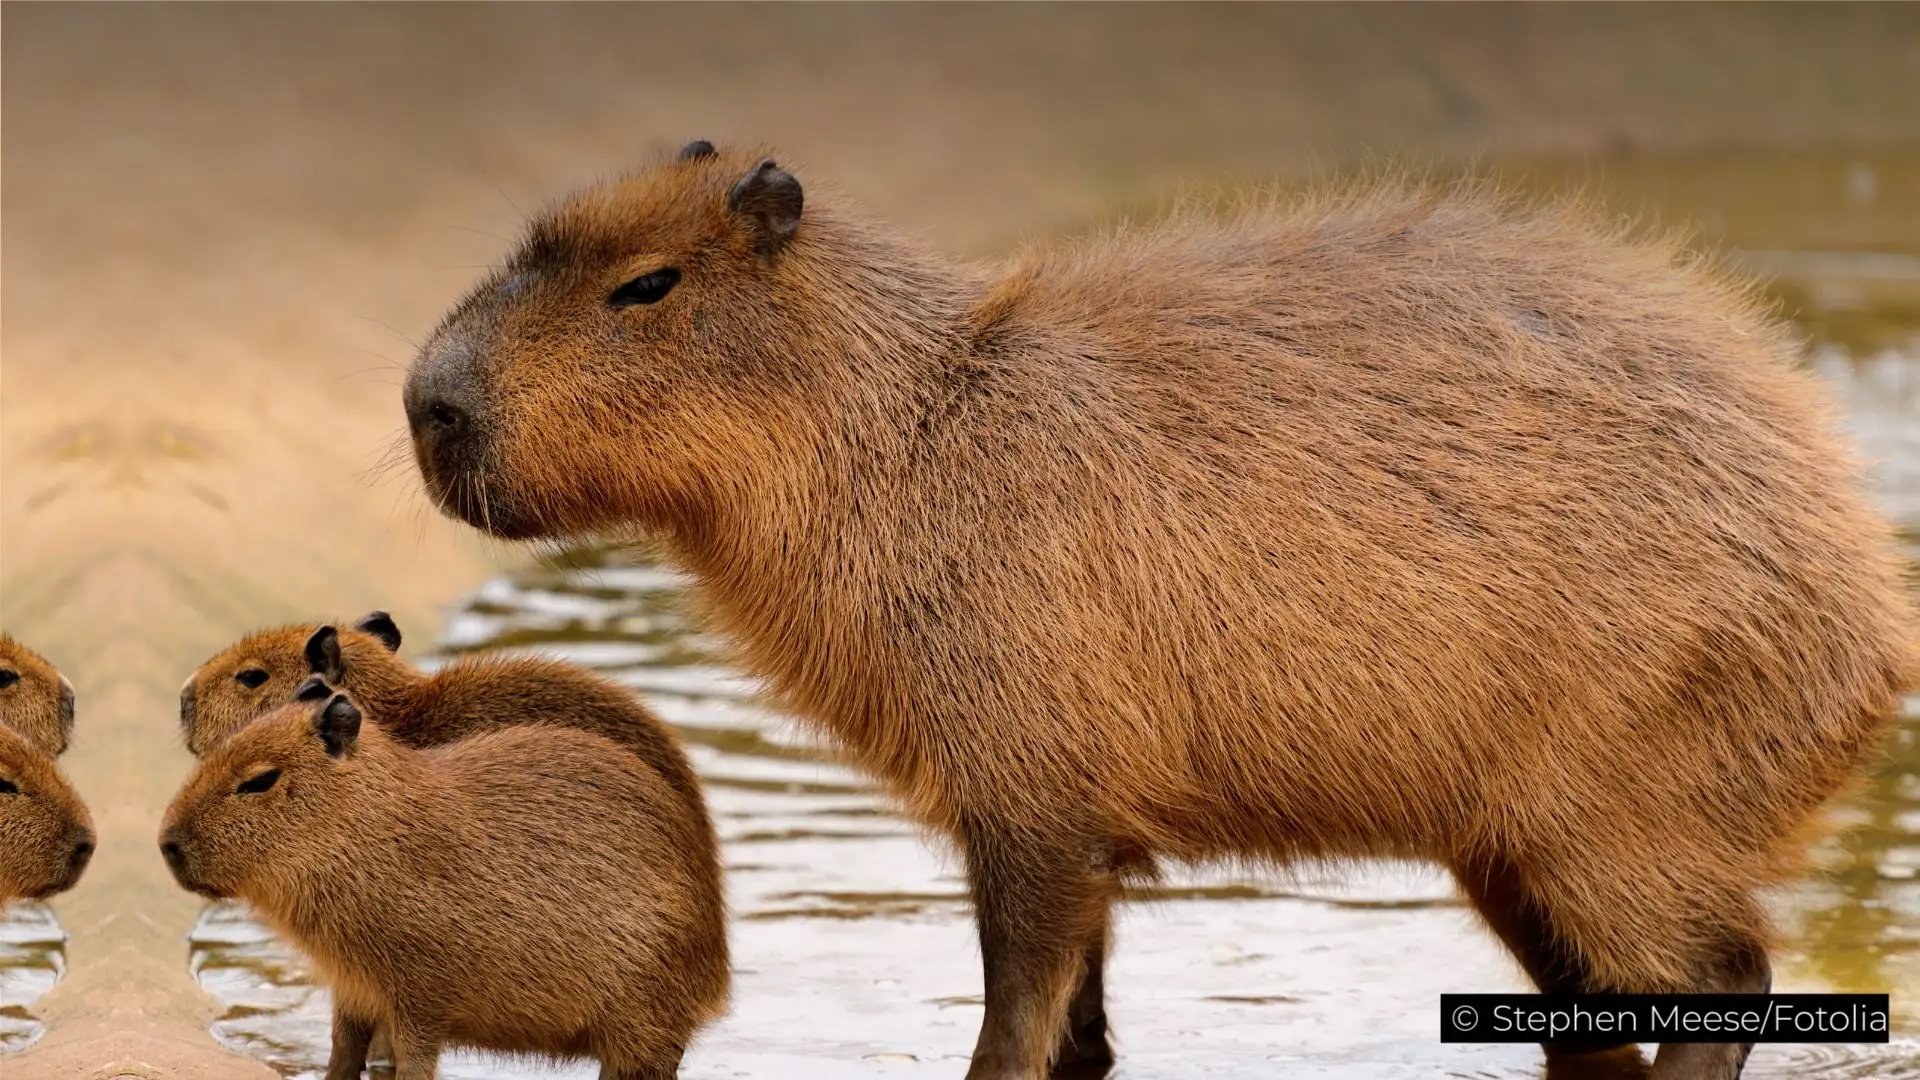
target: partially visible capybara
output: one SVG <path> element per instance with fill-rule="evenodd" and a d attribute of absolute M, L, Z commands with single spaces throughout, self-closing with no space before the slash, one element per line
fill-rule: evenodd
<path fill-rule="evenodd" d="M 375 1025 L 391 1033 L 398 1080 L 431 1079 L 442 1045 L 466 1045 L 516 1053 L 598 1059 L 606 1080 L 663 1080 L 672 1076 L 693 1033 L 724 1011 L 729 982 L 724 898 L 709 823 L 630 751 L 596 735 L 566 728 L 509 726 L 424 751 L 397 742 L 343 693 L 290 703 L 252 722 L 204 756 L 164 817 L 162 851 L 182 886 L 212 898 L 245 898 L 262 919 L 311 957 L 335 995 L 334 1045 L 328 1080 L 358 1078 Z"/>
<path fill-rule="evenodd" d="M 58 756 L 66 750 L 72 735 L 75 709 L 75 694 L 71 683 L 42 657 L 7 634 L 0 633 L 0 720 L 51 755 Z"/>
<path fill-rule="evenodd" d="M 1744 286 L 1670 242 L 1633 239 L 1571 205 L 1527 206 L 1479 186 L 1386 181 L 1035 247 L 994 268 L 927 254 L 830 199 L 815 201 L 770 157 L 693 144 L 672 160 L 580 193 L 535 219 L 524 242 L 441 322 L 410 370 L 403 398 L 426 488 L 446 511 L 503 538 L 562 537 L 626 528 L 661 537 L 753 669 L 964 850 L 984 957 L 986 1010 L 969 1080 L 1039 1080 L 1050 1061 L 1109 1058 L 1100 991 L 1111 899 L 1159 860 L 1420 856 L 1441 862 L 1544 990 L 1759 991 L 1769 987 L 1768 929 L 1755 892 L 1793 872 L 1821 811 L 1878 747 L 1916 654 L 1889 529 L 1870 509 L 1817 379 L 1795 369 L 1795 343 Z M 1659 1080 L 1724 1080 L 1741 1072 L 1746 1045 L 1670 1044 L 1652 1067 Z"/>
<path fill-rule="evenodd" d="M 75 886 L 94 851 L 94 835 L 88 811 L 55 762 L 54 755 L 5 724 L 0 724 L 0 900 L 43 899 Z"/>
<path fill-rule="evenodd" d="M 528 725 L 568 727 L 599 734 L 636 752 L 704 819 L 704 798 L 695 773 L 672 729 L 628 688 L 576 665 L 536 657 L 462 657 L 430 675 L 397 657 L 403 635 L 388 613 L 375 610 L 345 628 L 331 623 L 282 626 L 250 634 L 207 661 L 187 681 L 181 692 L 181 722 L 188 750 L 201 757 L 257 717 L 286 703 L 313 676 L 351 695 L 389 735 L 420 750 L 503 726 Z"/>

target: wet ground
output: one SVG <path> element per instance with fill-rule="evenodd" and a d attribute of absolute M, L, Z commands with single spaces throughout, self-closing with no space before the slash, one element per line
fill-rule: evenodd
<path fill-rule="evenodd" d="M 0 1052 L 15 1052 L 31 1046 L 43 1033 L 44 1027 L 28 1008 L 54 984 L 64 969 L 65 934 L 51 910 L 40 904 L 24 902 L 8 906 L 0 920 Z"/>

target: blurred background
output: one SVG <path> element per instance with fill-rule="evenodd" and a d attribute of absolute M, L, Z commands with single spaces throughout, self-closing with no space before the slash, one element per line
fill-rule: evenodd
<path fill-rule="evenodd" d="M 0 922 L 0 1076 L 266 1077 L 308 1075 L 325 1060 L 325 1001 L 298 959 L 232 909 L 203 907 L 173 885 L 153 845 L 158 814 L 188 768 L 175 725 L 177 687 L 196 664 L 246 630 L 277 622 L 393 610 L 422 664 L 471 648 L 546 649 L 598 666 L 634 685 L 688 734 L 726 841 L 740 971 L 736 1012 L 695 1046 L 688 1077 L 960 1077 L 979 1017 L 979 975 L 955 860 L 898 824 L 858 776 L 833 766 L 726 668 L 723 650 L 682 620 L 675 577 L 628 553 L 582 552 L 543 562 L 435 517 L 407 460 L 380 468 L 403 428 L 397 387 L 416 342 L 546 200 L 689 139 L 772 142 L 809 188 L 838 188 L 930 245 L 989 260 L 1024 240 L 1154 211 L 1177 189 L 1293 185 L 1380 160 L 1497 171 L 1532 190 L 1586 187 L 1622 216 L 1678 227 L 1766 278 L 1871 459 L 1877 498 L 1911 531 L 1920 521 L 1920 5 L 1811 5 L 151 5 L 6 3 L 0 10 L 0 288 L 0 623 L 51 657 L 79 686 L 78 743 L 65 761 L 99 822 L 103 847 L 78 891 Z M 1198 871 L 1127 909 L 1109 982 L 1125 1077 L 1536 1077 L 1536 1049 L 1438 1045 L 1438 993 L 1521 988 L 1518 974 L 1431 871 L 1383 866 L 1253 879 Z M 1776 900 L 1789 940 L 1777 987 L 1891 992 L 1900 1029 L 1888 1046 L 1762 1048 L 1749 1076 L 1920 1076 L 1920 753 L 1906 730 L 1821 855 L 1820 875 Z M 510 1063 L 461 1056 L 449 1076 L 517 1076 Z"/>

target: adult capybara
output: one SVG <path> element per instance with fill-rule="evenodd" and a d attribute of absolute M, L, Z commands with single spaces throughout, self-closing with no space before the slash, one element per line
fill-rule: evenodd
<path fill-rule="evenodd" d="M 1118 883 L 1165 860 L 1420 856 L 1442 862 L 1541 987 L 1558 991 L 1761 991 L 1770 981 L 1759 889 L 1791 873 L 1821 808 L 1873 754 L 1916 655 L 1888 528 L 1869 509 L 1815 379 L 1794 369 L 1794 343 L 1742 287 L 1668 243 L 1630 239 L 1569 206 L 1528 207 L 1476 185 L 1433 190 L 1395 180 L 1127 229 L 976 268 L 928 254 L 831 200 L 812 200 L 772 158 L 693 144 L 676 159 L 583 192 L 536 218 L 519 249 L 444 319 L 410 370 L 404 399 L 426 488 L 445 510 L 500 537 L 568 536 L 631 527 L 663 538 L 749 666 L 964 850 L 984 957 L 986 1010 L 970 1080 L 1035 1080 L 1055 1060 L 1106 1059 L 1099 977 Z M 1735 1077 L 1746 1046 L 1663 1045 L 1653 1071 L 1662 1080 Z"/>
<path fill-rule="evenodd" d="M 17 899 L 42 899 L 71 888 L 78 881 L 94 849 L 94 835 L 88 811 L 55 762 L 54 755 L 5 724 L 0 724 L 0 902 Z"/>
<path fill-rule="evenodd" d="M 334 994 L 334 1041 L 328 1080 L 358 1078 L 376 1024 L 391 1034 L 398 1080 L 431 1079 L 443 1044 L 467 1045 L 516 1053 L 599 1059 L 606 1080 L 662 1080 L 673 1077 L 692 1034 L 724 1010 L 729 981 L 724 900 L 709 824 L 628 750 L 596 735 L 566 728 L 507 726 L 423 752 L 395 741 L 342 693 L 320 701 L 295 701 L 258 718 L 204 756 L 165 816 L 162 851 L 182 886 L 207 896 L 244 898 L 267 923 L 310 956 Z"/>
<path fill-rule="evenodd" d="M 75 694 L 71 683 L 42 657 L 7 634 L 0 633 L 0 722 L 9 726 L 50 755 L 58 756 L 66 750 L 71 738 L 75 712 Z"/>
<path fill-rule="evenodd" d="M 670 727 L 628 688 L 573 664 L 535 657 L 463 657 L 428 675 L 396 656 L 403 639 L 397 624 L 386 612 L 374 610 L 347 627 L 329 623 L 281 626 L 249 634 L 204 663 L 181 690 L 181 724 L 189 751 L 201 757 L 256 718 L 288 702 L 312 676 L 352 696 L 389 735 L 418 750 L 441 745 L 502 726 L 537 725 L 575 728 L 601 735 L 638 753 L 682 798 L 691 812 L 706 820 L 703 792 L 681 743 Z"/>

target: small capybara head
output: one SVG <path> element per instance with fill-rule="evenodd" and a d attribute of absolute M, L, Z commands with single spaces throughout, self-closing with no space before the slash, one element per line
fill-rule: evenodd
<path fill-rule="evenodd" d="M 352 686 L 347 670 L 385 669 L 403 664 L 394 654 L 403 640 L 399 628 L 385 611 L 373 611 L 344 629 L 331 624 L 292 625 L 261 631 L 245 637 L 207 661 L 183 685 L 180 697 L 180 720 L 187 747 L 195 756 L 202 756 L 256 718 L 290 700 L 300 684 L 314 674 L 323 674 L 338 686 Z"/>
<path fill-rule="evenodd" d="M 210 898 L 256 897 L 270 888 L 274 869 L 289 867 L 297 852 L 315 850 L 341 818 L 336 809 L 353 794 L 341 775 L 352 768 L 362 729 L 362 712 L 345 694 L 333 693 L 321 683 L 320 700 L 295 700 L 257 718 L 206 754 L 166 812 L 160 836 L 161 852 L 182 887 Z"/>
<path fill-rule="evenodd" d="M 45 898 L 71 888 L 78 881 L 94 850 L 94 835 L 88 811 L 56 765 L 52 754 L 8 727 L 0 726 L 0 900 Z"/>
<path fill-rule="evenodd" d="M 9 726 L 49 754 L 57 756 L 65 751 L 71 738 L 75 708 L 75 695 L 71 683 L 43 658 L 8 635 L 0 634 L 0 723 Z"/>
<path fill-rule="evenodd" d="M 724 152 L 703 141 L 690 144 L 670 161 L 577 194 L 536 220 L 516 252 L 453 309 L 426 342 L 409 373 L 404 394 L 415 454 L 429 493 L 445 512 L 506 538 L 587 533 L 618 521 L 666 515 L 713 484 L 712 455 L 750 445 L 784 409 L 781 395 L 833 370 L 832 349 L 804 348 L 799 339 L 837 341 L 839 357 L 868 340 L 842 295 L 854 287 L 809 237 L 800 182 L 763 153 Z"/>

